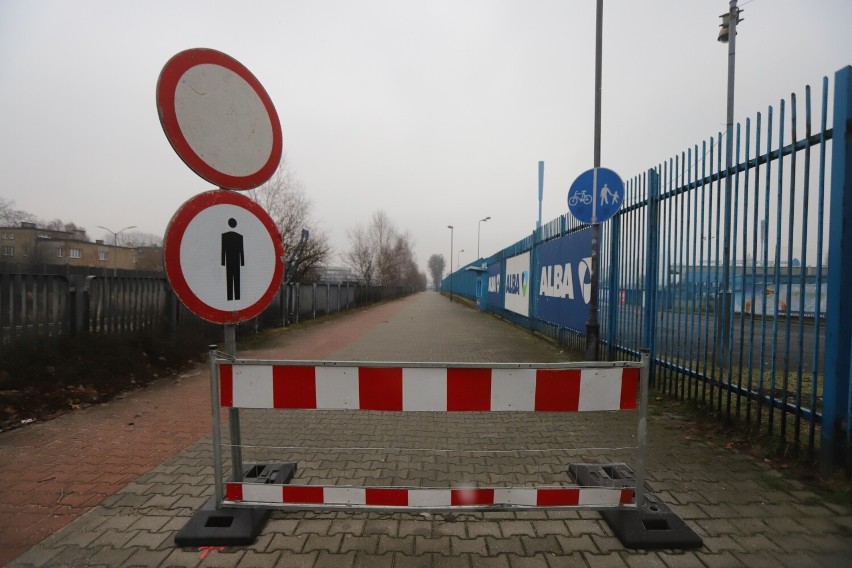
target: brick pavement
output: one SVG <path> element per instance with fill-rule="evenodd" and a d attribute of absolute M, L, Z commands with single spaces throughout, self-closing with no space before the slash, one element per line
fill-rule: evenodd
<path fill-rule="evenodd" d="M 145 462 L 150 470 L 129 481 L 111 478 L 111 486 L 125 485 L 80 517 L 13 560 L 11 566 L 499 566 L 840 566 L 852 559 L 852 512 L 825 502 L 805 488 L 753 460 L 692 438 L 683 419 L 655 406 L 649 426 L 651 446 L 647 478 L 653 489 L 704 538 L 705 547 L 694 551 L 626 551 L 594 511 L 523 512 L 442 515 L 359 513 L 274 512 L 255 545 L 208 552 L 174 547 L 173 536 L 212 492 L 212 451 L 209 436 L 170 443 L 187 446 L 162 463 Z M 240 353 L 240 357 L 358 360 L 554 361 L 568 357 L 555 347 L 490 316 L 453 304 L 434 294 L 428 293 L 279 334 L 274 344 Z M 32 427 L 1 436 L 0 482 L 3 526 L 16 522 L 6 507 L 8 448 L 28 447 L 33 454 L 47 453 L 39 447 L 61 447 L 74 437 L 98 439 L 122 433 L 123 405 L 138 405 L 137 397 L 150 396 L 181 409 L 172 411 L 177 423 L 195 406 L 207 413 L 206 372 L 173 385 L 167 382 L 114 403 L 118 421 L 112 424 L 91 408 L 40 426 L 44 434 Z M 422 424 L 392 425 L 388 428 L 354 424 L 379 444 L 391 438 L 414 444 L 426 429 Z M 526 431 L 530 424 L 484 425 L 474 422 L 431 427 L 436 431 L 474 439 L 497 427 Z M 319 446 L 318 433 L 301 432 L 285 418 L 275 418 L 279 432 Z M 246 436 L 269 428 L 270 416 L 245 419 Z M 346 432 L 348 418 L 314 417 Z M 30 461 L 35 483 L 44 478 L 38 461 Z M 200 434 L 211 421 L 200 416 L 193 420 Z M 111 451 L 99 443 L 93 446 L 105 462 Z M 54 436 L 53 444 L 33 441 L 37 435 Z M 0 533 L 5 549 L 12 545 L 7 533 Z M 546 436 L 547 424 L 532 424 L 540 433 Z M 149 422 L 145 429 L 149 438 L 157 428 Z M 91 448 L 81 443 L 76 452 L 82 455 Z M 590 432 L 593 427 L 580 424 L 577 432 Z M 464 467 L 469 460 L 458 460 L 453 467 Z M 125 447 L 143 447 L 126 441 Z"/>
<path fill-rule="evenodd" d="M 142 389 L 105 404 L 93 406 L 44 423 L 36 423 L 18 430 L 0 434 L 0 565 L 4 565 L 91 509 L 133 481 L 209 433 L 211 429 L 209 376 L 206 363 L 176 378 L 161 379 Z M 406 304 L 396 302 L 336 318 L 334 334 L 325 333 L 326 320 L 312 321 L 305 325 L 280 331 L 276 335 L 278 356 L 292 358 L 307 357 L 321 359 L 392 316 Z"/>

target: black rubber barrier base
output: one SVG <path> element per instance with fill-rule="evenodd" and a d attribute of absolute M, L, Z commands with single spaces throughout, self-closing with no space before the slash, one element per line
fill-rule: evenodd
<path fill-rule="evenodd" d="M 634 549 L 690 549 L 703 547 L 703 541 L 682 519 L 669 508 L 654 494 L 646 490 L 643 504 L 640 508 L 622 509 L 605 509 L 599 512 L 624 547 Z M 612 464 L 570 464 L 569 473 L 580 486 L 618 487 L 636 487 L 636 479 L 631 469 L 624 463 Z"/>
<path fill-rule="evenodd" d="M 653 493 L 645 493 L 643 507 L 634 509 L 614 509 L 602 510 L 600 514 L 625 548 L 638 549 L 691 549 L 703 547 L 703 541 L 682 519 L 664 504 Z"/>
<path fill-rule="evenodd" d="M 614 487 L 623 488 L 636 486 L 636 480 L 633 472 L 625 463 L 614 463 L 610 464 L 569 464 L 569 473 L 578 485 L 586 487 Z"/>
<path fill-rule="evenodd" d="M 182 547 L 219 546 L 243 546 L 252 544 L 263 529 L 270 514 L 271 510 L 267 508 L 216 508 L 216 499 L 213 495 L 175 536 L 175 545 Z M 296 463 L 279 463 L 277 464 L 258 464 L 246 466 L 243 477 L 245 482 L 262 483 L 288 483 L 294 476 L 296 469 Z"/>

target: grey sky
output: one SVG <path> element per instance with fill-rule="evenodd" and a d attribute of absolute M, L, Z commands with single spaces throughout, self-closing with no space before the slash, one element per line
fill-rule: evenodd
<path fill-rule="evenodd" d="M 381 208 L 414 239 L 417 259 L 424 272 L 431 253 L 449 254 L 449 224 L 455 225 L 453 263 L 475 259 L 478 218 L 493 217 L 482 225 L 481 256 L 487 256 L 531 233 L 537 218 L 537 161 L 545 160 L 544 222 L 565 212 L 567 191 L 574 178 L 592 165 L 595 1 L 334 1 L 204 2 L 147 0 L 143 2 L 0 0 L 0 195 L 41 218 L 74 221 L 100 239 L 99 225 L 162 234 L 175 210 L 190 197 L 212 187 L 187 168 L 169 146 L 158 121 L 154 95 L 158 75 L 169 57 L 191 47 L 209 47 L 231 55 L 251 70 L 268 91 L 281 118 L 286 158 L 314 203 L 314 213 L 339 254 L 349 247 L 345 232 Z M 724 129 L 727 47 L 716 42 L 720 14 L 727 11 L 727 0 L 654 1 L 605 0 L 604 19 L 602 163 L 627 179 Z M 820 94 L 821 78 L 852 62 L 852 3 L 847 0 L 753 0 L 740 3 L 744 17 L 737 40 L 736 117 L 741 121 L 809 84 Z"/>

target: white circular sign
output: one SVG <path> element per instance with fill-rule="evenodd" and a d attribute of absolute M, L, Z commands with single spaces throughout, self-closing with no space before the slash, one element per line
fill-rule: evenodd
<path fill-rule="evenodd" d="M 282 142 L 280 122 L 272 101 L 260 83 L 248 69 L 231 57 L 215 50 L 199 48 L 184 51 L 171 58 L 162 69 L 157 86 L 157 108 L 163 130 L 175 151 L 189 167 L 204 179 L 222 188 L 241 190 L 257 187 L 269 179 L 277 168 L 282 154 Z"/>
<path fill-rule="evenodd" d="M 227 175 L 237 177 L 246 177 L 263 168 L 273 150 L 273 132 L 264 103 L 249 83 L 233 71 L 220 65 L 202 64 L 190 68 L 183 74 L 175 90 L 174 99 L 176 118 L 190 148 L 214 169 Z"/>

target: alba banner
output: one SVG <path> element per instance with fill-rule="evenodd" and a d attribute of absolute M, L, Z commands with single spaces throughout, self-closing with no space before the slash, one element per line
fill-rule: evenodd
<path fill-rule="evenodd" d="M 502 278 L 501 267 L 501 262 L 493 263 L 488 266 L 488 286 L 487 305 L 496 307 L 500 305 L 501 301 Z"/>
<path fill-rule="evenodd" d="M 584 331 L 587 318 L 591 291 L 591 230 L 583 230 L 542 244 L 539 250 L 540 274 L 538 296 L 538 317 L 543 320 L 577 330 Z"/>
<path fill-rule="evenodd" d="M 520 255 L 506 259 L 505 293 L 504 308 L 520 315 L 528 317 L 529 313 L 530 283 L 530 253 L 527 252 Z"/>

